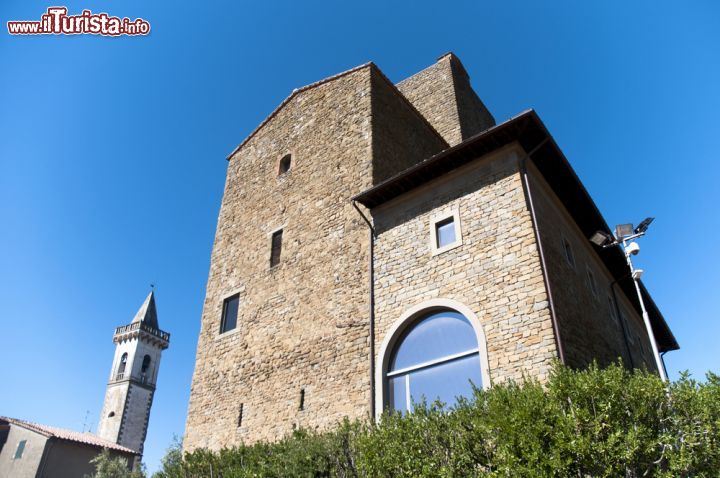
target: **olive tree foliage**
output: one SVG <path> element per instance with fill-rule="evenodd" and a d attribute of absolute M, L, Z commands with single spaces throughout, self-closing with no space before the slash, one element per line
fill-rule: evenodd
<path fill-rule="evenodd" d="M 720 477 L 720 377 L 709 372 L 705 381 L 697 381 L 685 374 L 675 382 L 666 385 L 655 375 L 640 371 L 630 372 L 618 364 L 602 369 L 594 365 L 585 370 L 572 370 L 557 365 L 546 384 L 531 380 L 498 384 L 487 390 L 475 390 L 474 396 L 448 408 L 441 403 L 420 404 L 409 414 L 387 413 L 377 422 L 370 420 L 344 421 L 331 431 L 298 430 L 276 443 L 263 442 L 212 452 L 200 449 L 183 455 L 178 447 L 171 450 L 156 478 L 235 477 L 542 477 Z"/>
<path fill-rule="evenodd" d="M 135 470 L 131 469 L 127 459 L 121 456 L 112 456 L 107 448 L 104 448 L 101 453 L 91 460 L 95 467 L 95 473 L 84 478 L 145 478 L 144 468 L 142 464 Z"/>

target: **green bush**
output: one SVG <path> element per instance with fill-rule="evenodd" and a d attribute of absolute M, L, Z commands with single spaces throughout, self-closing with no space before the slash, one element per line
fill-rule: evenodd
<path fill-rule="evenodd" d="M 720 377 L 709 372 L 706 382 L 697 382 L 686 375 L 666 386 L 654 375 L 644 372 L 629 372 L 618 364 L 605 369 L 592 366 L 586 370 L 576 371 L 557 366 L 544 386 L 533 380 L 497 385 L 488 390 L 476 390 L 471 400 L 462 400 L 449 410 L 440 403 L 421 404 L 410 414 L 387 414 L 379 421 L 345 421 L 329 432 L 298 430 L 275 444 L 264 442 L 212 452 L 203 449 L 181 455 L 178 445 L 170 451 L 155 478 L 238 477 L 564 477 L 720 477 Z"/>

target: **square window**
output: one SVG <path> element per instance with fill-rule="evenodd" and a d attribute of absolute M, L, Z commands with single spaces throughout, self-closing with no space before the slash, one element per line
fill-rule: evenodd
<path fill-rule="evenodd" d="M 237 325 L 237 320 L 239 304 L 239 293 L 225 299 L 223 303 L 223 309 L 222 316 L 220 333 L 222 333 L 235 329 Z"/>
<path fill-rule="evenodd" d="M 442 248 L 448 246 L 452 244 L 456 241 L 455 230 L 454 218 L 450 217 L 439 222 L 435 224 L 436 232 L 437 248 Z"/>
<path fill-rule="evenodd" d="M 431 249 L 432 255 L 438 254 L 462 245 L 462 237 L 459 218 L 459 213 L 456 209 L 455 211 L 438 216 L 434 218 L 430 221 L 431 231 Z"/>
<path fill-rule="evenodd" d="M 281 253 L 282 245 L 282 240 L 283 230 L 281 229 L 272 233 L 271 242 L 271 249 L 270 266 L 271 268 L 277 266 L 280 262 Z"/>
<path fill-rule="evenodd" d="M 18 444 L 14 457 L 14 459 L 20 459 L 23 455 L 26 444 L 26 440 L 20 440 Z"/>

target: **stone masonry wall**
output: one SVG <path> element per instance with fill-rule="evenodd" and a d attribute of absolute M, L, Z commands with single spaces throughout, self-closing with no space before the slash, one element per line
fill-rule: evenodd
<path fill-rule="evenodd" d="M 471 87 L 469 78 L 459 59 L 452 54 L 447 54 L 438 59 L 436 63 L 416 74 L 398 83 L 398 88 L 428 120 L 450 145 L 455 145 L 467 138 L 494 125 L 495 121 Z"/>
<path fill-rule="evenodd" d="M 443 139 L 433 128 L 377 69 L 372 70 L 372 127 L 373 183 L 376 184 L 447 148 L 448 144 Z"/>
<path fill-rule="evenodd" d="M 187 451 L 200 447 L 215 449 L 260 439 L 278 439 L 297 426 L 329 425 L 346 415 L 357 416 L 367 413 L 369 396 L 367 365 L 367 311 L 368 255 L 367 228 L 349 201 L 350 194 L 371 185 L 370 68 L 364 68 L 296 95 L 229 161 L 226 184 L 213 250 L 190 399 L 184 447 Z M 239 291 L 240 297 L 237 329 L 219 335 L 223 299 Z M 284 231 L 280 265 L 269 268 L 271 232 L 282 227 Z M 292 156 L 291 171 L 278 178 L 279 159 L 289 152 Z M 305 411 L 298 410 L 300 389 L 306 390 Z M 243 408 L 242 427 L 238 423 L 241 404 Z"/>
<path fill-rule="evenodd" d="M 530 181 L 541 240 L 543 245 L 566 362 L 571 367 L 584 367 L 595 358 L 602 366 L 620 358 L 628 365 L 628 351 L 623 334 L 621 320 L 617 320 L 611 309 L 613 299 L 610 285 L 613 279 L 592 246 L 532 163 L 528 162 Z M 631 338 L 630 347 L 633 361 L 636 367 L 644 366 L 650 370 L 655 370 L 651 349 L 642 320 L 621 290 L 616 286 L 616 295 Z M 566 258 L 563 245 L 563 237 L 570 245 L 573 253 L 575 265 L 571 265 Z M 597 287 L 597 294 L 593 293 L 589 284 L 588 269 L 593 273 Z"/>
<path fill-rule="evenodd" d="M 527 209 L 518 169 L 519 147 L 510 146 L 492 154 L 373 210 L 372 214 L 378 234 L 375 251 L 376 321 L 376 347 L 378 351 L 388 331 L 405 311 L 427 300 L 441 298 L 459 301 L 474 312 L 482 324 L 487 341 L 489 374 L 492 383 L 521 378 L 524 373 L 542 380 L 546 379 L 552 362 L 557 354 L 546 293 L 530 215 Z M 430 246 L 430 220 L 438 213 L 448 211 L 455 207 L 459 208 L 463 245 L 432 257 Z M 382 364 L 382 357 L 377 357 L 377 363 Z"/>

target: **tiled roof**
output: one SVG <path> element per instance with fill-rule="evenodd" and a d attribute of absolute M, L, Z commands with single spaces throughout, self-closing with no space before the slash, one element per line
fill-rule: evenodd
<path fill-rule="evenodd" d="M 81 433 L 70 430 L 43 425 L 12 418 L 0 416 L 0 422 L 4 421 L 9 423 L 35 432 L 48 437 L 75 442 L 102 448 L 106 448 L 125 453 L 137 455 L 137 451 L 131 449 L 101 438 L 91 433 L 87 432 Z"/>

